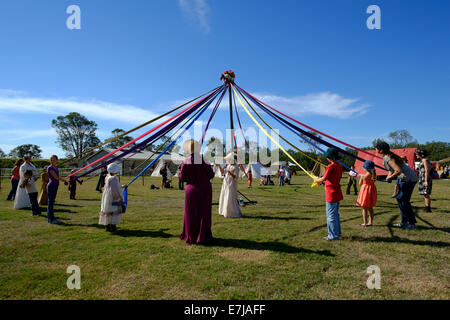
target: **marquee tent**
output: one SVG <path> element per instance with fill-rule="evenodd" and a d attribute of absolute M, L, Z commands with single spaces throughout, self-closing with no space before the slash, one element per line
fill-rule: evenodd
<path fill-rule="evenodd" d="M 414 154 L 417 148 L 405 148 L 401 149 L 391 149 L 391 151 L 401 157 L 406 156 L 409 165 L 414 171 L 415 158 Z M 364 160 L 370 160 L 374 162 L 377 166 L 383 167 L 383 160 L 377 157 L 380 157 L 376 152 L 376 150 L 365 150 L 374 156 L 371 156 L 366 153 L 359 151 L 358 153 L 358 157 Z M 355 171 L 360 173 L 364 172 L 362 166 L 364 161 L 356 160 L 355 163 Z M 384 176 L 382 175 L 387 175 L 387 171 L 379 168 L 377 168 L 376 171 L 377 175 Z"/>

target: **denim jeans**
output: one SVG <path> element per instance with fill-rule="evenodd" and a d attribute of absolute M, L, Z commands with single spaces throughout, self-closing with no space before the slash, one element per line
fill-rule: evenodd
<path fill-rule="evenodd" d="M 32 214 L 35 215 L 39 215 L 41 214 L 41 210 L 38 203 L 38 192 L 33 192 L 35 193 L 29 193 L 28 195 L 31 203 L 32 209 Z"/>
<path fill-rule="evenodd" d="M 328 227 L 328 238 L 331 239 L 336 240 L 340 238 L 341 234 L 340 218 L 339 214 L 339 210 L 340 202 L 336 202 L 332 203 L 330 202 L 326 202 L 327 225 Z"/>
<path fill-rule="evenodd" d="M 285 184 L 284 177 L 279 177 L 279 186 L 284 186 Z"/>
<path fill-rule="evenodd" d="M 50 223 L 51 222 L 55 219 L 54 214 L 54 205 L 58 189 L 58 186 L 53 186 L 47 185 L 48 202 L 47 211 L 48 222 Z"/>
<path fill-rule="evenodd" d="M 7 197 L 7 200 L 12 200 L 16 197 L 15 196 L 19 182 L 19 180 L 13 179 L 11 179 L 11 189 Z"/>
<path fill-rule="evenodd" d="M 402 182 L 398 182 L 399 191 L 396 197 L 401 214 L 401 224 L 408 224 L 415 225 L 416 221 L 412 207 L 410 201 L 416 182 Z"/>

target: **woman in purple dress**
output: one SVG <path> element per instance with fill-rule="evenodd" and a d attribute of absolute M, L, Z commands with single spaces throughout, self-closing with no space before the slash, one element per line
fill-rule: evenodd
<path fill-rule="evenodd" d="M 186 183 L 185 192 L 185 206 L 183 230 L 179 238 L 190 244 L 198 244 L 207 242 L 212 240 L 211 224 L 212 216 L 212 188 L 210 180 L 214 177 L 214 172 L 211 167 L 203 158 L 200 154 L 201 145 L 196 140 L 189 140 L 184 143 L 184 151 L 187 156 L 181 165 L 180 179 Z"/>

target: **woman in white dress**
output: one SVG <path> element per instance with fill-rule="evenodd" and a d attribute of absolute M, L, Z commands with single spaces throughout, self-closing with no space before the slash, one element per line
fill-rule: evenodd
<path fill-rule="evenodd" d="M 29 196 L 25 188 L 17 188 L 14 203 L 14 208 L 19 209 L 26 208 L 31 206 L 31 201 Z M 31 156 L 25 156 L 24 159 L 25 163 L 21 165 L 19 173 L 20 176 L 19 185 L 21 185 L 24 179 L 24 175 L 25 171 L 29 170 L 33 171 L 33 176 L 34 180 L 39 179 L 39 175 L 38 171 L 35 166 L 31 162 Z M 37 192 L 35 185 L 31 186 L 31 189 L 36 189 L 35 192 Z"/>
<path fill-rule="evenodd" d="M 219 202 L 219 208 L 218 212 L 225 217 L 230 218 L 236 218 L 243 217 L 237 200 L 237 194 L 238 180 L 239 168 L 236 159 L 236 155 L 233 153 L 229 153 L 225 158 L 225 160 L 228 164 L 223 174 L 225 174 L 220 195 Z M 219 170 L 223 171 L 222 167 L 218 164 L 215 164 L 221 169 Z"/>
<path fill-rule="evenodd" d="M 102 196 L 100 217 L 99 218 L 99 224 L 106 226 L 106 230 L 114 232 L 117 230 L 116 226 L 121 220 L 122 208 L 122 204 L 124 200 L 123 195 L 122 189 L 121 185 L 117 176 L 120 172 L 120 167 L 117 163 L 113 163 L 107 166 L 107 170 L 109 174 L 106 176 L 104 190 Z"/>

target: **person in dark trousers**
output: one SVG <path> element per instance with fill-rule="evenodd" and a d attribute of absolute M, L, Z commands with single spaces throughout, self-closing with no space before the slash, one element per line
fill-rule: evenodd
<path fill-rule="evenodd" d="M 19 185 L 20 175 L 20 166 L 24 163 L 23 159 L 18 159 L 15 163 L 12 171 L 11 182 L 11 189 L 8 195 L 6 200 L 9 201 L 14 200 L 18 185 Z"/>
<path fill-rule="evenodd" d="M 160 171 L 160 173 L 162 177 L 161 189 L 165 189 L 166 187 L 167 178 L 168 174 L 167 164 L 165 164 L 163 168 Z"/>
<path fill-rule="evenodd" d="M 357 195 L 358 195 L 357 185 L 357 181 L 356 177 L 357 175 L 354 171 L 354 167 L 352 164 L 351 169 L 348 173 L 348 182 L 346 190 L 346 194 L 349 195 L 350 195 L 350 191 L 353 184 L 354 194 Z"/>
<path fill-rule="evenodd" d="M 103 166 L 100 173 L 99 178 L 96 189 L 99 193 L 102 193 L 102 190 L 105 184 L 105 179 L 108 173 L 107 168 L 106 166 Z"/>
<path fill-rule="evenodd" d="M 376 151 L 383 156 L 383 164 L 385 168 L 389 173 L 386 178 L 387 183 L 395 179 L 397 180 L 398 188 L 398 194 L 395 196 L 401 213 L 401 222 L 393 226 L 397 227 L 411 229 L 417 229 L 415 215 L 410 202 L 413 190 L 418 180 L 417 174 L 397 155 L 390 150 L 390 146 L 386 142 L 380 141 L 375 147 Z"/>
<path fill-rule="evenodd" d="M 72 200 L 76 200 L 76 195 L 77 183 L 79 183 L 81 185 L 83 182 L 83 180 L 80 181 L 78 178 L 71 178 L 68 184 L 68 189 L 70 193 L 70 199 Z M 74 170 L 71 170 L 71 174 L 72 173 L 76 172 L 75 168 Z"/>
<path fill-rule="evenodd" d="M 49 182 L 47 185 L 48 203 L 47 210 L 48 224 L 61 224 L 61 222 L 56 219 L 54 215 L 54 206 L 60 181 L 67 182 L 66 179 L 59 176 L 59 171 L 57 165 L 58 158 L 56 155 L 52 155 L 50 158 L 51 165 L 47 169 L 47 173 L 49 177 Z"/>

